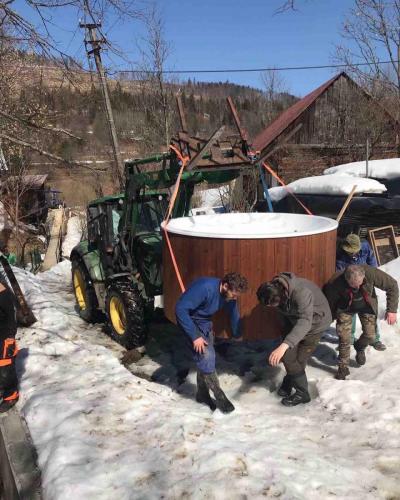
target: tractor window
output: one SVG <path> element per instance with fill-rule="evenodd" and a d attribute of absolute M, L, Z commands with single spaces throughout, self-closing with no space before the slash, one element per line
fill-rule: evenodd
<path fill-rule="evenodd" d="M 88 224 L 88 238 L 90 242 L 92 242 L 96 241 L 96 238 L 99 231 L 98 224 L 98 219 L 99 211 L 97 206 L 93 206 L 95 207 L 88 207 L 88 218 L 87 216 Z"/>
<path fill-rule="evenodd" d="M 138 221 L 136 227 L 136 232 L 149 232 L 160 231 L 161 223 L 164 219 L 168 204 L 167 200 L 163 197 L 161 200 L 156 198 L 143 202 L 140 206 L 139 210 L 139 214 Z"/>
<path fill-rule="evenodd" d="M 121 216 L 122 212 L 113 207 L 112 212 L 112 225 L 113 233 L 114 239 L 118 233 L 119 223 Z"/>

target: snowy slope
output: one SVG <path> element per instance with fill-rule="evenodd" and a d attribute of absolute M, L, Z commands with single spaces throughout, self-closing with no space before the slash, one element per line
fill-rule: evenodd
<path fill-rule="evenodd" d="M 37 277 L 18 270 L 18 278 L 38 319 L 36 325 L 19 331 L 21 353 L 18 359 L 21 388 L 20 410 L 25 416 L 38 452 L 45 499 L 184 499 L 248 499 L 269 498 L 319 500 L 324 499 L 400 499 L 400 329 L 381 323 L 382 337 L 389 347 L 386 352 L 378 352 L 368 347 L 366 367 L 353 369 L 348 381 L 334 381 L 336 346 L 332 330 L 319 347 L 309 370 L 313 400 L 310 404 L 292 409 L 283 407 L 273 391 L 283 376 L 283 370 L 265 366 L 265 353 L 255 346 L 226 344 L 218 361 L 222 384 L 237 410 L 229 415 L 211 411 L 193 401 L 195 377 L 193 371 L 177 393 L 171 363 L 174 353 L 170 348 L 177 341 L 166 324 L 159 324 L 154 332 L 158 343 L 152 340 L 153 358 L 144 358 L 133 370 L 146 372 L 150 375 L 163 367 L 166 374 L 157 384 L 135 376 L 119 363 L 123 351 L 102 333 L 100 326 L 88 326 L 76 315 L 69 275 L 69 262 L 64 262 Z M 388 266 L 400 280 L 400 258 Z"/>

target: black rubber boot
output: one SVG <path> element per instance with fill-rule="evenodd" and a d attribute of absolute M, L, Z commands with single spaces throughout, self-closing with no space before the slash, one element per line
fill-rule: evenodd
<path fill-rule="evenodd" d="M 387 347 L 380 341 L 377 341 L 370 344 L 374 349 L 378 351 L 382 351 L 386 350 Z"/>
<path fill-rule="evenodd" d="M 216 408 L 216 402 L 210 397 L 209 390 L 204 379 L 204 374 L 198 370 L 197 375 L 197 387 L 196 400 L 198 403 L 205 404 L 214 412 Z"/>
<path fill-rule="evenodd" d="M 350 371 L 348 367 L 346 366 L 339 365 L 338 370 L 335 376 L 335 379 L 340 380 L 345 380 L 348 375 L 350 375 Z"/>
<path fill-rule="evenodd" d="M 205 374 L 203 375 L 207 388 L 212 391 L 215 397 L 217 407 L 221 412 L 226 413 L 232 412 L 235 408 L 231 402 L 228 399 L 225 394 L 220 387 L 219 381 L 216 372 L 209 374 Z"/>
<path fill-rule="evenodd" d="M 18 398 L 8 401 L 3 400 L 0 405 L 0 413 L 4 413 L 8 411 L 11 408 L 18 402 Z"/>
<path fill-rule="evenodd" d="M 355 356 L 356 361 L 360 366 L 365 365 L 366 362 L 365 347 L 361 347 L 359 343 L 359 341 L 358 341 L 354 343 L 354 347 L 356 350 L 356 358 Z"/>
<path fill-rule="evenodd" d="M 286 397 L 290 396 L 292 391 L 293 385 L 290 374 L 286 374 L 279 389 L 278 388 L 277 394 L 282 397 Z"/>
<path fill-rule="evenodd" d="M 305 404 L 311 401 L 310 396 L 308 392 L 308 385 L 307 378 L 305 372 L 295 375 L 291 375 L 292 382 L 296 392 L 294 394 L 282 399 L 281 403 L 286 406 L 295 406 L 299 404 Z"/>

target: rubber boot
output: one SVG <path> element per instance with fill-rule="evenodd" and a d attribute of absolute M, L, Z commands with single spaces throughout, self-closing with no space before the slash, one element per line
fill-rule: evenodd
<path fill-rule="evenodd" d="M 374 349 L 378 351 L 382 351 L 386 350 L 387 347 L 380 341 L 374 341 L 374 342 L 370 344 Z"/>
<path fill-rule="evenodd" d="M 356 358 L 355 356 L 356 361 L 360 366 L 365 365 L 366 361 L 365 348 L 365 346 L 361 346 L 358 339 L 358 341 L 354 343 L 354 347 L 356 350 Z"/>
<path fill-rule="evenodd" d="M 3 399 L 0 405 L 0 413 L 5 413 L 17 403 L 19 399 L 19 395 L 18 391 L 15 391 L 10 394 L 8 391 L 9 396 L 8 394 L 5 398 L 3 394 Z"/>
<path fill-rule="evenodd" d="M 281 403 L 286 406 L 295 406 L 299 404 L 304 404 L 310 402 L 311 400 L 308 390 L 308 383 L 306 375 L 304 371 L 296 375 L 291 375 L 293 386 L 296 392 L 294 394 L 282 399 Z"/>
<path fill-rule="evenodd" d="M 350 371 L 348 367 L 343 365 L 339 365 L 338 370 L 335 376 L 335 379 L 340 380 L 345 380 L 348 375 L 350 375 Z"/>
<path fill-rule="evenodd" d="M 209 374 L 203 374 L 204 378 L 207 388 L 212 391 L 215 397 L 217 407 L 221 412 L 226 413 L 232 412 L 235 408 L 231 402 L 228 399 L 225 394 L 220 387 L 219 381 L 216 372 Z"/>
<path fill-rule="evenodd" d="M 208 405 L 213 412 L 216 408 L 216 404 L 209 394 L 209 390 L 204 379 L 204 374 L 198 370 L 197 375 L 197 388 L 196 401 L 199 403 Z"/>
<path fill-rule="evenodd" d="M 282 397 L 286 397 L 290 396 L 292 391 L 293 385 L 290 374 L 286 374 L 279 389 L 278 388 L 277 394 Z"/>

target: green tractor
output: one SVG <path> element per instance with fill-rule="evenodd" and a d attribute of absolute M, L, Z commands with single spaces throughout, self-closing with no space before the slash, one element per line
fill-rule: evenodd
<path fill-rule="evenodd" d="M 171 191 L 177 180 L 181 164 L 177 150 L 190 159 L 183 173 L 178 194 L 171 216 L 176 217 L 188 216 L 191 206 L 191 201 L 195 185 L 204 182 L 215 185 L 229 182 L 240 175 L 240 170 L 245 166 L 251 166 L 241 137 L 231 135 L 226 141 L 220 141 L 223 127 L 207 141 L 190 137 L 183 132 L 175 142 L 175 150 L 148 158 L 128 161 L 125 166 L 126 187 L 124 193 L 97 199 L 87 206 L 87 240 L 79 243 L 71 253 L 73 287 L 80 316 L 88 322 L 96 322 L 105 317 L 111 337 L 126 348 L 131 349 L 143 346 L 146 340 L 147 327 L 154 310 L 154 298 L 162 294 L 162 243 L 161 224 L 166 217 Z M 162 167 L 158 170 L 146 170 L 146 167 L 156 163 Z"/>

